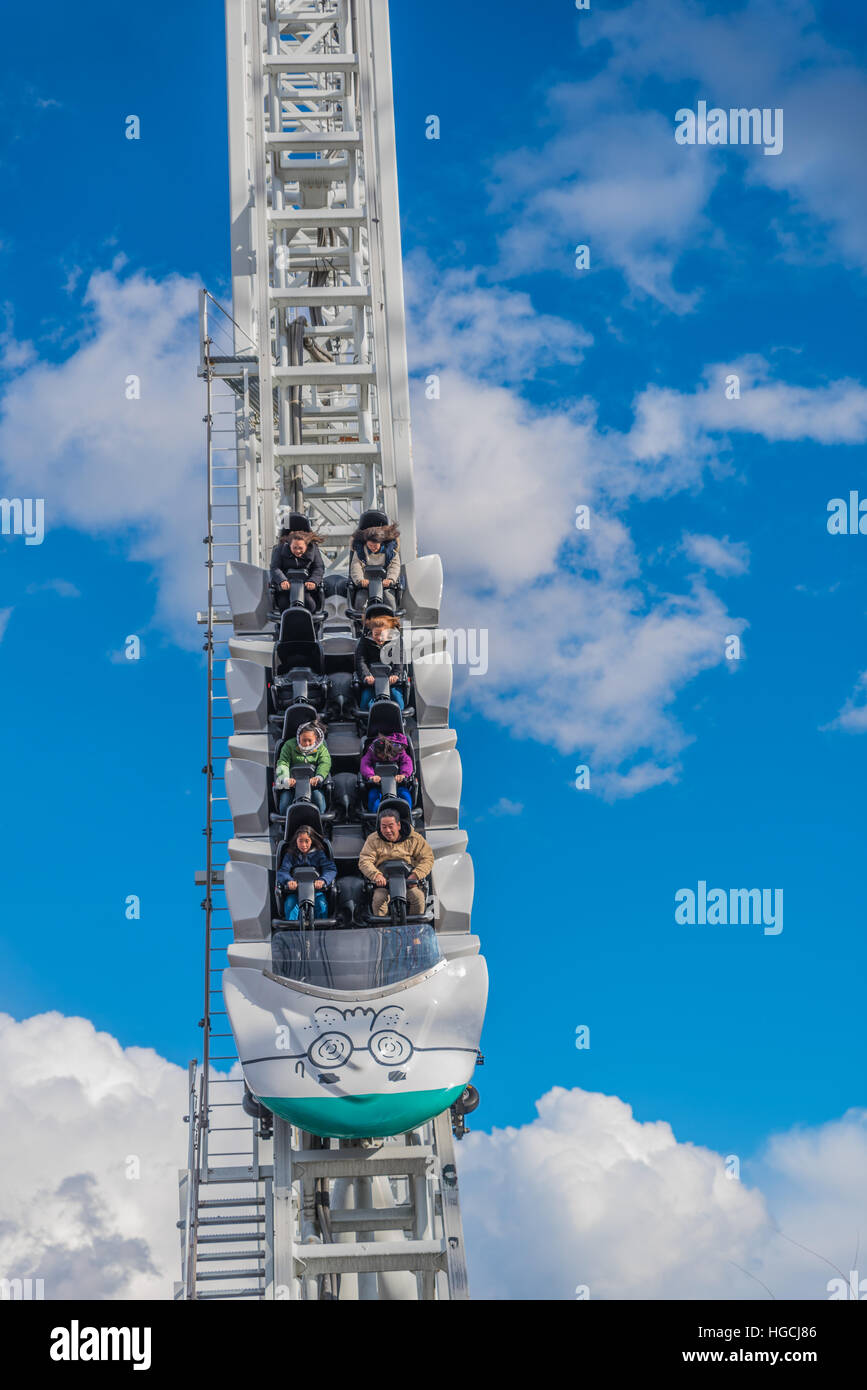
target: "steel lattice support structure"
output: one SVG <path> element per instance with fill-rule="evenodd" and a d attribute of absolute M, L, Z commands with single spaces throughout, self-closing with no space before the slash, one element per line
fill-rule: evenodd
<path fill-rule="evenodd" d="M 405 558 L 416 555 L 407 370 L 388 13 L 386 0 L 227 0 L 233 306 L 239 359 L 251 354 L 257 363 L 257 399 L 273 399 L 273 427 L 259 429 L 254 497 L 249 498 L 247 560 L 266 564 L 279 505 L 308 512 L 335 566 L 345 560 L 347 543 L 360 508 L 379 504 L 401 524 Z"/>
<path fill-rule="evenodd" d="M 266 570 L 283 510 L 305 511 L 319 534 L 332 572 L 344 571 L 360 510 L 378 505 L 400 524 L 408 618 L 436 650 L 443 569 L 437 557 L 417 557 L 388 11 L 387 0 L 226 0 L 231 219 L 232 314 L 202 292 L 200 373 L 207 388 L 208 520 L 208 608 L 199 618 L 207 630 L 208 712 L 206 867 L 196 878 L 205 888 L 205 995 L 203 1066 L 190 1065 L 189 1166 L 179 1174 L 182 1274 L 175 1296 L 184 1299 L 464 1299 L 468 1289 L 450 1113 L 394 1140 L 320 1140 L 275 1117 L 251 1119 L 243 1110 L 241 1069 L 211 1069 L 238 1061 L 222 995 L 222 966 L 256 958 L 258 946 L 230 912 L 224 877 L 236 863 L 271 866 L 266 804 L 261 829 L 250 832 L 249 787 L 260 787 L 273 755 L 256 674 L 270 663 L 274 636 L 266 630 Z M 439 858 L 433 874 L 444 950 L 457 957 L 479 951 L 470 929 L 472 866 L 458 822 L 461 765 L 448 721 L 452 666 L 436 655 L 414 665 L 425 710 L 418 719 L 417 752 L 428 839 Z M 233 808 L 229 769 L 234 766 L 244 805 Z"/>

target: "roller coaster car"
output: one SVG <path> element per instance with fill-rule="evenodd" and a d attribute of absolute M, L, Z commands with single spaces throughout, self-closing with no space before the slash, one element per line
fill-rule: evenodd
<path fill-rule="evenodd" d="M 319 711 L 326 705 L 329 683 L 325 673 L 324 653 L 316 638 L 312 615 L 305 609 L 290 609 L 282 614 L 279 638 L 275 646 L 271 694 L 275 710 L 282 711 L 291 703 L 311 703 Z"/>
<path fill-rule="evenodd" d="M 284 613 L 293 609 L 300 608 L 308 613 L 305 597 L 307 591 L 305 587 L 308 580 L 307 571 L 298 569 L 289 571 L 286 576 L 290 586 L 288 591 L 284 590 L 274 583 L 270 585 L 273 600 L 272 608 L 275 618 L 280 618 L 280 611 L 278 607 L 278 596 L 289 594 L 289 608 L 283 610 Z M 323 588 L 318 584 L 312 594 L 316 605 L 315 616 L 322 614 L 324 606 Z"/>
<path fill-rule="evenodd" d="M 338 924 L 336 916 L 337 896 L 335 885 L 329 885 L 324 891 L 330 910 L 326 918 L 315 918 L 315 890 L 313 885 L 318 877 L 318 872 L 310 866 L 299 866 L 292 874 L 298 885 L 299 920 L 297 926 L 284 920 L 283 913 L 286 890 L 282 884 L 275 885 L 275 900 L 277 915 L 272 918 L 272 932 L 277 933 L 288 930 L 308 929 L 315 922 L 317 929 L 335 928 Z M 308 811 L 306 818 L 299 817 L 296 823 L 290 830 L 287 823 L 286 835 L 277 848 L 275 863 L 279 867 L 297 829 L 302 825 L 308 825 L 315 830 L 322 840 L 328 857 L 333 859 L 333 849 L 330 842 L 322 833 L 321 822 L 315 823 Z M 272 948 L 275 953 L 278 949 L 275 942 Z"/>
<path fill-rule="evenodd" d="M 387 713 L 388 707 L 407 717 L 413 717 L 416 711 L 410 704 L 410 679 L 406 675 L 395 684 L 404 698 L 403 712 L 391 696 L 392 685 L 389 678 L 392 673 L 391 667 L 383 663 L 371 663 L 370 669 L 374 679 L 372 704 L 366 710 L 361 708 L 360 701 L 362 693 L 370 687 L 356 681 L 356 703 L 353 713 L 360 732 L 366 728 L 367 734 L 373 736 L 380 732 L 387 732 L 390 726 L 394 732 L 404 732 L 401 718 L 399 728 L 388 723 L 392 716 Z"/>
<path fill-rule="evenodd" d="M 245 1081 L 243 1095 L 241 1104 L 243 1109 L 250 1117 L 259 1121 L 258 1137 L 264 1140 L 270 1139 L 273 1135 L 273 1113 L 265 1107 L 253 1096 Z"/>
<path fill-rule="evenodd" d="M 434 917 L 432 903 L 425 878 L 417 878 L 417 885 L 425 893 L 426 905 L 425 912 L 420 915 L 410 915 L 407 911 L 407 895 L 408 881 L 415 872 L 410 864 L 406 860 L 396 859 L 382 862 L 379 866 L 379 872 L 386 878 L 389 897 L 388 916 L 394 926 L 412 924 L 433 923 Z M 376 916 L 369 909 L 368 921 L 372 924 L 383 922 L 382 916 Z M 375 886 L 369 884 L 371 896 Z M 393 809 L 393 803 L 389 803 L 389 809 Z"/>
<path fill-rule="evenodd" d="M 384 570 L 382 566 L 376 567 L 366 566 L 364 570 L 365 577 L 368 581 L 368 587 L 357 587 L 349 581 L 347 592 L 347 612 L 353 619 L 363 621 L 369 606 L 374 604 L 384 607 L 390 614 L 393 610 L 398 613 L 402 612 L 403 588 L 400 581 L 386 590 L 384 584 Z M 385 599 L 386 591 L 394 597 L 395 611 Z"/>
<path fill-rule="evenodd" d="M 323 825 L 323 818 L 317 807 L 311 802 L 300 802 L 295 801 L 289 807 L 285 819 L 285 825 L 283 839 L 278 850 L 278 856 L 284 850 L 295 834 L 301 827 L 306 826 L 314 830 L 319 837 L 326 841 L 327 833 Z M 279 868 L 279 856 L 276 862 Z"/>
<path fill-rule="evenodd" d="M 407 880 L 414 871 L 405 859 L 386 860 L 378 869 L 387 879 L 387 890 L 390 898 L 389 909 L 391 920 L 397 924 L 430 922 L 434 920 L 433 901 L 427 880 L 419 877 L 417 886 L 425 893 L 426 905 L 423 915 L 406 915 Z M 401 829 L 398 842 L 413 831 L 413 816 L 405 801 L 399 797 L 387 800 L 384 796 L 376 814 L 375 821 L 378 828 L 381 817 L 387 813 L 399 819 Z M 365 907 L 356 914 L 358 919 L 368 923 L 382 922 L 383 918 L 373 914 L 371 905 L 375 885 L 365 877 L 363 881 Z"/>
<path fill-rule="evenodd" d="M 369 746 L 370 742 L 380 734 L 390 736 L 397 733 L 405 734 L 404 716 L 408 711 L 402 710 L 390 697 L 376 699 L 367 711 L 358 710 L 357 723 L 364 746 Z"/>
<path fill-rule="evenodd" d="M 385 801 L 404 800 L 398 796 L 398 785 L 403 786 L 410 793 L 413 803 L 411 813 L 413 820 L 421 819 L 422 809 L 416 806 L 418 782 L 414 772 L 402 784 L 397 782 L 397 764 L 376 763 L 375 768 L 376 774 L 380 779 L 379 783 L 374 783 L 359 775 L 358 784 L 358 795 L 361 813 L 361 822 L 367 832 L 374 828 L 378 815 L 378 809 L 372 812 L 367 810 L 367 794 L 375 786 L 382 792 L 382 805 Z M 366 739 L 362 751 L 362 758 L 371 741 Z"/>
<path fill-rule="evenodd" d="M 280 916 L 272 920 L 273 931 L 278 934 L 285 929 L 294 930 L 308 930 L 313 928 L 322 929 L 334 928 L 338 925 L 334 912 L 335 899 L 332 885 L 317 891 L 324 892 L 329 902 L 329 916 L 319 919 L 315 915 L 315 883 L 319 876 L 317 870 L 311 866 L 300 865 L 292 871 L 294 879 L 298 883 L 297 892 L 299 910 L 298 929 L 281 916 L 286 893 L 281 884 L 277 886 L 276 895 Z M 276 958 L 279 944 L 275 941 L 272 949 Z"/>
<path fill-rule="evenodd" d="M 395 925 L 380 917 L 375 924 L 348 930 L 291 930 L 288 923 L 272 939 L 280 942 L 280 971 L 230 967 L 223 979 L 226 1004 L 248 1088 L 255 1102 L 312 1135 L 356 1138 L 399 1135 L 456 1106 L 467 1090 L 476 1061 L 487 990 L 486 966 L 482 956 L 443 957 L 436 933 L 430 923 Z"/>
<path fill-rule="evenodd" d="M 304 723 L 322 722 L 322 713 L 308 702 L 301 701 L 292 704 L 283 712 L 268 715 L 269 726 L 274 736 L 277 749 L 275 764 L 279 759 L 279 751 L 289 739 L 296 738 L 299 729 Z"/>
<path fill-rule="evenodd" d="M 309 763 L 301 763 L 290 768 L 290 776 L 295 782 L 293 806 L 305 806 L 316 810 L 311 793 L 313 779 L 316 775 L 314 768 Z M 320 813 L 322 821 L 334 821 L 335 813 L 332 807 L 332 797 L 333 783 L 330 777 L 320 781 L 316 789 L 325 796 L 326 807 L 325 813 Z M 281 792 L 290 788 L 274 781 L 274 801 L 278 803 Z M 270 817 L 272 822 L 282 822 L 286 817 L 275 810 Z"/>
<path fill-rule="evenodd" d="M 461 1140 L 465 1134 L 470 1132 L 465 1122 L 466 1115 L 473 1113 L 478 1107 L 480 1102 L 479 1092 L 474 1086 L 469 1085 L 451 1108 L 452 1129 L 456 1139 Z"/>

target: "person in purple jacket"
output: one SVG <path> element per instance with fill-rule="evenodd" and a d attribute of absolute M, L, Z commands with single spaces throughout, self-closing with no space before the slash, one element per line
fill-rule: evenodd
<path fill-rule="evenodd" d="M 375 738 L 363 756 L 360 763 L 360 773 L 365 782 L 370 784 L 367 797 L 369 811 L 375 813 L 382 799 L 382 793 L 379 786 L 380 779 L 376 772 L 376 764 L 393 764 L 397 766 L 398 793 L 412 808 L 412 796 L 407 784 L 413 774 L 414 766 L 410 755 L 407 736 L 403 734 L 395 734 L 388 736 L 381 735 Z"/>

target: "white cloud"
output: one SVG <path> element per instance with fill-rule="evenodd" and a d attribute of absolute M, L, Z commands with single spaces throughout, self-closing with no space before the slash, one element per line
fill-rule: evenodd
<path fill-rule="evenodd" d="M 832 1124 L 775 1136 L 754 1166 L 761 1187 L 744 1178 L 729 1178 L 723 1156 L 696 1144 L 678 1142 L 667 1122 L 637 1122 L 629 1106 L 615 1097 L 555 1087 L 537 1103 L 537 1118 L 524 1126 L 470 1134 L 460 1147 L 460 1173 L 472 1292 L 475 1298 L 571 1299 L 579 1285 L 589 1285 L 590 1299 L 767 1299 L 766 1286 L 778 1298 L 827 1299 L 827 1279 L 835 1276 L 820 1255 L 847 1271 L 854 1247 L 853 1233 L 867 1216 L 861 1172 L 867 1155 L 867 1112 L 853 1112 Z M 798 1249 L 790 1240 L 809 1247 L 818 1254 Z"/>
<path fill-rule="evenodd" d="M 677 256 L 686 245 L 709 234 L 702 212 L 718 175 L 700 151 L 675 145 L 670 122 L 654 112 L 630 113 L 627 106 L 610 110 L 610 95 L 596 78 L 578 88 L 557 87 L 548 95 L 552 119 L 559 127 L 557 135 L 536 152 L 526 149 L 511 153 L 498 163 L 494 210 L 513 209 L 517 215 L 501 239 L 501 271 L 506 275 L 553 270 L 575 276 L 612 268 L 621 270 L 634 291 L 656 298 L 676 313 L 693 309 L 699 295 L 677 289 L 671 281 Z M 578 245 L 589 245 L 591 270 L 575 270 L 575 250 Z"/>
<path fill-rule="evenodd" d="M 583 350 L 594 341 L 582 328 L 556 316 L 537 313 L 529 295 L 483 284 L 482 269 L 448 269 L 439 273 L 425 254 L 417 251 L 406 260 L 406 276 L 410 335 L 409 350 L 417 371 L 450 368 L 504 385 L 530 380 L 548 366 L 576 365 L 582 360 Z"/>
<path fill-rule="evenodd" d="M 4 634 L 13 609 L 10 607 L 0 609 L 0 639 L 1 641 Z"/>
<path fill-rule="evenodd" d="M 746 572 L 749 566 L 749 550 L 745 543 L 731 541 L 728 537 L 719 538 L 702 534 L 685 534 L 683 540 L 684 549 L 690 559 L 702 567 L 722 576 L 740 575 Z"/>
<path fill-rule="evenodd" d="M 856 443 L 867 439 L 867 389 L 852 379 L 799 387 L 774 379 L 769 362 L 755 354 L 707 367 L 693 392 L 648 386 L 634 397 L 632 424 L 623 432 L 599 429 L 593 402 L 578 395 L 559 399 L 558 409 L 542 408 L 487 377 L 487 360 L 510 367 L 513 338 L 507 291 L 480 289 L 473 275 L 472 314 L 460 319 L 465 286 L 461 276 L 441 278 L 425 290 L 426 261 L 415 262 L 413 301 L 432 305 L 451 328 L 438 399 L 428 401 L 421 383 L 416 386 L 413 413 L 420 546 L 442 554 L 447 580 L 443 621 L 488 632 L 488 672 L 473 679 L 458 678 L 460 696 L 515 734 L 573 753 L 591 766 L 591 787 L 609 797 L 629 796 L 677 778 L 680 754 L 691 740 L 676 718 L 675 702 L 682 689 L 700 673 L 724 662 L 725 638 L 747 627 L 698 576 L 649 583 L 624 517 L 638 502 L 673 496 L 731 474 L 730 439 L 743 432 L 777 443 L 809 438 L 819 444 Z M 693 565 L 724 577 L 745 572 L 750 557 L 744 543 L 691 532 L 682 552 Z M 424 332 L 414 332 L 413 370 L 439 364 L 444 350 L 423 314 Z M 576 507 L 591 508 L 590 530 L 576 530 Z M 733 373 L 740 378 L 741 398 L 729 400 L 725 382 Z M 516 316 L 526 318 L 526 298 L 520 294 Z M 484 309 L 485 295 L 498 312 Z"/>
<path fill-rule="evenodd" d="M 867 670 L 859 675 L 853 692 L 838 715 L 825 729 L 838 729 L 850 733 L 862 733 L 867 732 Z"/>
<path fill-rule="evenodd" d="M 725 363 L 705 366 L 700 384 L 690 393 L 652 385 L 639 392 L 633 400 L 633 422 L 626 434 L 610 437 L 611 448 L 606 471 L 606 487 L 612 497 L 663 497 L 700 484 L 706 471 L 719 476 L 730 470 L 726 460 L 729 436 L 745 432 L 775 443 L 809 440 L 822 445 L 857 444 L 867 440 L 867 387 L 849 377 L 813 386 L 794 385 L 772 378 L 770 363 L 755 353 Z M 740 397 L 731 399 L 726 395 L 726 378 L 736 374 L 740 384 Z"/>
<path fill-rule="evenodd" d="M 52 1012 L 19 1022 L 0 1014 L 0 1165 L 5 1178 L 0 1193 L 0 1267 L 7 1277 L 43 1277 L 46 1298 L 166 1298 L 180 1263 L 177 1227 L 177 1168 L 185 1164 L 185 1072 L 146 1048 L 122 1048 L 112 1036 L 97 1031 L 89 1021 Z M 126 1178 L 130 1156 L 139 1158 L 142 1173 L 138 1181 Z"/>
<path fill-rule="evenodd" d="M 521 815 L 524 809 L 523 803 L 515 802 L 505 797 L 501 797 L 496 804 L 490 808 L 489 814 L 496 816 L 517 816 Z"/>
<path fill-rule="evenodd" d="M 569 1299 L 578 1284 L 589 1284 L 592 1298 L 763 1298 L 765 1284 L 777 1297 L 824 1298 L 833 1266 L 849 1272 L 855 1232 L 865 1226 L 864 1166 L 867 1161 L 867 1112 L 853 1111 L 830 1124 L 773 1136 L 753 1162 L 744 1162 L 740 1183 L 727 1177 L 723 1156 L 700 1146 L 677 1141 L 668 1123 L 638 1123 L 628 1105 L 614 1097 L 556 1087 L 537 1102 L 538 1117 L 527 1125 L 470 1134 L 460 1148 L 459 1161 L 472 1284 L 475 1297 Z M 0 1270 L 5 1277 L 44 1278 L 46 1299 L 144 1299 L 169 1297 L 179 1269 L 177 1170 L 186 1160 L 186 1072 L 147 1048 L 125 1047 L 86 1020 L 52 1012 L 21 1021 L 0 1014 Z M 132 1156 L 140 1161 L 140 1178 L 127 1179 Z M 222 1147 L 238 1147 L 229 1133 Z M 226 1111 L 220 1123 L 238 1124 Z"/>
<path fill-rule="evenodd" d="M 595 579 L 556 575 L 524 594 L 513 591 L 493 597 L 450 590 L 447 610 L 490 632 L 486 676 L 461 680 L 461 694 L 491 720 L 507 726 L 513 735 L 551 745 L 565 755 L 574 753 L 592 768 L 592 787 L 609 795 L 628 795 L 674 777 L 677 757 L 690 740 L 670 711 L 679 689 L 702 671 L 723 662 L 725 634 L 744 628 L 743 623 L 731 618 L 718 598 L 700 584 L 687 594 L 647 597 L 639 584 L 619 585 L 601 576 Z M 611 775 L 642 752 L 646 755 L 642 771 L 615 777 Z"/>
<path fill-rule="evenodd" d="M 45 497 L 47 527 L 69 525 L 96 536 L 128 536 L 130 558 L 150 563 L 158 575 L 157 617 L 184 642 L 194 642 L 193 615 L 200 603 L 204 572 L 200 542 L 203 531 L 203 394 L 197 378 L 197 284 L 175 275 L 159 281 L 139 273 L 121 277 L 117 261 L 114 270 L 92 274 L 84 294 L 82 326 L 77 349 L 62 363 L 42 361 L 20 346 L 10 349 L 20 368 L 5 389 L 0 424 L 0 451 L 5 463 L 2 485 L 19 495 Z M 141 399 L 126 399 L 126 379 L 133 374 L 140 379 Z"/>
<path fill-rule="evenodd" d="M 592 767 L 592 787 L 609 795 L 630 795 L 675 776 L 678 755 L 689 740 L 670 712 L 678 691 L 693 677 L 723 660 L 725 636 L 744 627 L 706 586 L 695 583 L 684 593 L 648 593 L 628 528 L 613 512 L 605 491 L 614 475 L 625 490 L 630 468 L 634 477 L 633 492 L 648 484 L 621 439 L 600 435 L 587 402 L 574 403 L 555 413 L 535 410 L 510 392 L 453 371 L 444 371 L 439 401 L 427 401 L 420 390 L 414 409 L 417 500 L 422 547 L 442 553 L 447 580 L 444 622 L 489 632 L 488 674 L 461 682 L 462 696 L 516 735 L 555 745 L 563 754 L 575 752 Z M 576 532 L 575 517 L 579 503 L 592 506 L 591 529 Z M 642 767 L 625 775 L 620 764 L 638 757 Z"/>
<path fill-rule="evenodd" d="M 785 247 L 791 247 L 793 222 L 803 245 L 802 222 L 828 233 L 827 258 L 835 254 L 851 265 L 867 268 L 867 180 L 859 138 L 867 117 L 867 78 L 846 53 L 827 42 L 816 6 L 805 0 L 752 0 L 731 12 L 712 14 L 687 0 L 636 1 L 622 8 L 600 10 L 592 24 L 575 24 L 576 39 L 598 71 L 571 84 L 557 84 L 541 92 L 543 116 L 534 147 L 511 153 L 498 164 L 494 210 L 515 209 L 518 215 L 501 240 L 504 274 L 555 269 L 574 275 L 569 253 L 576 242 L 589 242 L 595 267 L 618 267 L 633 291 L 651 296 L 678 313 L 695 307 L 699 293 L 675 284 L 679 258 L 686 249 L 719 245 L 709 203 L 722 173 L 740 170 L 746 184 L 763 185 L 786 197 L 778 217 L 771 219 Z M 712 105 L 783 108 L 784 146 L 782 154 L 768 158 L 760 150 L 678 146 L 674 140 L 674 113 L 702 98 Z M 657 91 L 649 110 L 647 78 L 652 74 Z"/>

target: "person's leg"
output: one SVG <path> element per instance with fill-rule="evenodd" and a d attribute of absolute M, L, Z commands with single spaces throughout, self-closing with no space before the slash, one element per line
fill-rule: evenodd
<path fill-rule="evenodd" d="M 288 921 L 294 921 L 298 919 L 299 911 L 297 891 L 288 891 L 284 899 L 284 919 Z"/>
<path fill-rule="evenodd" d="M 418 916 L 423 915 L 425 908 L 425 896 L 423 891 L 419 887 L 412 885 L 408 885 L 407 892 L 407 909 L 409 915 Z"/>
<path fill-rule="evenodd" d="M 373 698 L 373 690 L 369 687 L 365 687 L 361 694 L 360 707 L 363 710 L 367 710 L 371 705 Z"/>
<path fill-rule="evenodd" d="M 312 788 L 311 794 L 314 805 L 319 809 L 320 813 L 324 813 L 326 809 L 326 800 L 322 791 L 317 788 Z"/>
<path fill-rule="evenodd" d="M 402 693 L 395 685 L 391 689 L 391 696 L 401 709 L 405 709 L 405 701 Z"/>
<path fill-rule="evenodd" d="M 315 917 L 320 918 L 324 918 L 328 916 L 328 902 L 325 893 L 318 890 L 315 894 Z"/>
<path fill-rule="evenodd" d="M 389 896 L 387 889 L 381 888 L 375 888 L 372 899 L 372 911 L 375 916 L 385 916 L 388 910 Z"/>
<path fill-rule="evenodd" d="M 368 810 L 372 813 L 376 811 L 382 799 L 382 794 L 378 786 L 372 786 L 368 792 L 367 798 Z"/>
<path fill-rule="evenodd" d="M 294 789 L 285 789 L 280 792 L 278 804 L 278 811 L 280 815 L 285 816 L 288 812 L 294 798 Z"/>
<path fill-rule="evenodd" d="M 276 611 L 282 614 L 291 605 L 291 590 L 286 590 L 278 589 L 276 593 Z"/>
<path fill-rule="evenodd" d="M 402 785 L 398 787 L 398 793 L 412 809 L 412 794 L 406 786 Z"/>

